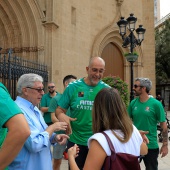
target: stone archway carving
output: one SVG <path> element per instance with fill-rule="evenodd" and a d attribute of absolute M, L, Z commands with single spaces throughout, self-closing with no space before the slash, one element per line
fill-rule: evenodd
<path fill-rule="evenodd" d="M 38 59 L 38 52 L 40 45 L 42 48 L 43 44 L 40 43 L 42 43 L 40 33 L 42 36 L 42 29 L 39 23 L 38 18 L 42 18 L 41 13 L 40 13 L 34 0 L 26 1 L 16 1 L 7 0 L 3 1 L 0 1 L 0 26 L 1 30 L 0 37 L 2 37 L 0 40 L 0 46 L 3 48 L 1 52 L 3 53 L 3 49 L 5 54 L 6 53 L 5 49 L 12 48 L 16 54 L 16 55 L 21 56 L 24 58 L 28 58 L 32 60 L 37 61 Z"/>

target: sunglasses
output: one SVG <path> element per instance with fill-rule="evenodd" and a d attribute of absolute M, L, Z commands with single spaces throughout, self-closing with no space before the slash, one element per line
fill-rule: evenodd
<path fill-rule="evenodd" d="M 134 88 L 140 87 L 142 87 L 144 86 L 136 85 L 135 83 Z"/>
<path fill-rule="evenodd" d="M 54 86 L 48 86 L 48 89 L 56 87 Z"/>
<path fill-rule="evenodd" d="M 44 89 L 38 88 L 26 87 L 27 88 L 36 90 L 38 93 L 42 93 L 40 92 L 44 91 Z"/>

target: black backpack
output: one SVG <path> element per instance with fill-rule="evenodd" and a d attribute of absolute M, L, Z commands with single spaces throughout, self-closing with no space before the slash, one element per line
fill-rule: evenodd
<path fill-rule="evenodd" d="M 101 169 L 106 170 L 141 170 L 138 158 L 140 157 L 136 156 L 135 156 L 131 154 L 123 153 L 115 153 L 115 150 L 113 145 L 109 137 L 105 132 L 101 132 L 106 138 L 111 151 L 111 156 L 107 156 L 104 162 L 103 168 Z"/>

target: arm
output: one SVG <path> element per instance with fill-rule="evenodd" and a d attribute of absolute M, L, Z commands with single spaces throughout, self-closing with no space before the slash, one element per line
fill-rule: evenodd
<path fill-rule="evenodd" d="M 83 170 L 101 170 L 102 167 L 104 163 L 106 156 L 107 156 L 105 152 L 101 146 L 96 140 L 92 140 L 90 143 L 90 147 L 89 150 L 85 163 Z M 75 161 L 75 158 L 78 153 L 79 152 L 75 152 L 75 147 L 74 149 L 75 145 L 74 147 L 70 148 L 68 152 L 69 156 L 69 162 L 71 169 L 72 170 L 79 170 Z M 74 151 L 71 150 L 73 149 Z M 97 155 L 96 153 L 97 150 Z M 72 153 L 73 152 L 75 153 Z"/>
<path fill-rule="evenodd" d="M 161 125 L 162 131 L 163 143 L 161 148 L 160 151 L 161 157 L 163 157 L 167 155 L 168 153 L 168 131 L 166 122 L 160 122 L 160 127 Z"/>
<path fill-rule="evenodd" d="M 48 112 L 48 107 L 41 107 L 41 109 L 40 109 L 43 113 Z"/>
<path fill-rule="evenodd" d="M 146 134 L 150 133 L 147 131 L 145 131 L 139 130 L 139 132 L 143 140 L 143 141 L 140 147 L 140 155 L 146 155 L 148 152 L 148 148 L 146 144 L 150 143 L 149 142 L 148 137 L 147 139 Z"/>
<path fill-rule="evenodd" d="M 144 143 L 148 144 L 149 142 L 148 137 L 147 139 L 146 134 L 150 133 L 147 131 L 145 131 L 139 130 L 139 134 L 140 133 Z"/>
<path fill-rule="evenodd" d="M 142 142 L 141 146 L 140 147 L 140 155 L 146 155 L 148 152 L 148 148 L 145 142 Z"/>
<path fill-rule="evenodd" d="M 62 130 L 66 131 L 67 127 L 67 123 L 65 122 L 56 122 L 46 128 L 46 130 L 49 134 L 50 137 L 55 131 L 59 131 Z"/>
<path fill-rule="evenodd" d="M 66 110 L 62 109 L 61 107 L 57 107 L 56 112 L 56 116 L 59 120 L 61 122 L 65 122 L 69 125 L 68 126 L 66 133 L 69 134 L 73 133 L 72 132 L 71 125 L 70 126 L 70 121 L 75 121 L 76 119 L 77 118 L 72 118 L 68 116 L 64 113 L 66 113 Z"/>
<path fill-rule="evenodd" d="M 90 146 L 88 154 L 86 160 L 84 167 L 84 170 L 101 170 L 102 167 L 104 163 L 106 156 L 107 156 L 106 153 L 99 143 L 95 140 L 93 140 L 90 142 Z M 96 153 L 97 150 L 97 155 Z"/>
<path fill-rule="evenodd" d="M 0 169 L 4 169 L 7 165 L 9 165 L 19 152 L 21 149 L 24 143 L 30 134 L 29 126 L 28 125 L 25 119 L 23 114 L 17 114 L 11 118 L 5 123 L 5 127 L 9 128 L 8 129 L 7 137 L 6 138 L 1 149 L 0 150 Z"/>
<path fill-rule="evenodd" d="M 53 123 L 58 122 L 59 122 L 59 121 L 55 115 L 55 113 L 53 112 L 51 112 L 51 119 Z"/>
<path fill-rule="evenodd" d="M 79 151 L 79 147 L 75 144 L 74 146 L 68 149 L 68 157 L 69 165 L 71 170 L 79 170 L 79 169 L 75 161 L 75 159 L 78 155 Z"/>
<path fill-rule="evenodd" d="M 30 116 L 27 111 L 27 114 L 25 114 L 25 116 L 29 125 L 31 130 L 31 134 L 29 138 L 27 139 L 25 143 L 25 147 L 32 153 L 36 153 L 48 147 L 50 143 L 54 143 L 54 137 L 56 134 L 52 132 L 56 131 L 61 130 L 66 130 L 67 126 L 68 125 L 64 122 L 57 122 L 49 126 L 48 127 L 44 121 L 43 117 L 42 117 L 40 112 L 39 114 L 40 118 L 40 122 L 37 122 L 36 119 L 34 121 L 34 116 Z M 45 129 L 43 132 L 40 125 L 41 124 Z M 28 110 L 24 110 L 26 111 Z"/>
<path fill-rule="evenodd" d="M 56 142 L 61 145 L 67 144 L 66 143 L 69 138 L 69 136 L 65 134 L 59 134 L 57 135 L 56 133 L 55 138 L 55 142 Z"/>

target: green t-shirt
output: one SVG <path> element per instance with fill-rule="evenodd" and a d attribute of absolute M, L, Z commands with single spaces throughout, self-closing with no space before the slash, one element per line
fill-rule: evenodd
<path fill-rule="evenodd" d="M 54 97 L 53 97 L 50 103 L 48 110 L 48 112 L 51 112 L 49 113 L 55 112 L 56 108 L 59 106 L 58 103 L 62 96 L 63 95 L 59 93 Z M 70 116 L 70 109 L 68 109 L 66 113 L 67 116 Z"/>
<path fill-rule="evenodd" d="M 44 94 L 41 100 L 40 107 L 49 107 L 51 100 L 53 97 L 50 96 L 50 93 L 46 93 L 48 94 Z M 52 123 L 51 118 L 51 113 L 49 112 L 45 112 L 43 116 L 46 123 Z M 58 94 L 58 93 L 59 92 L 55 93 Z"/>
<path fill-rule="evenodd" d="M 7 132 L 7 128 L 4 128 L 3 126 L 9 119 L 18 114 L 21 114 L 21 111 L 14 101 L 12 100 L 9 93 L 8 92 L 8 91 L 5 86 L 1 83 L 0 84 L 0 109 L 1 107 L 0 114 L 0 148 L 3 144 L 4 139 L 5 140 Z"/>
<path fill-rule="evenodd" d="M 7 128 L 1 128 L 0 131 L 0 150 L 1 148 L 4 140 L 5 140 L 7 133 Z M 6 170 L 8 170 L 8 168 L 3 169 Z"/>
<path fill-rule="evenodd" d="M 1 128 L 0 131 L 0 148 L 1 148 L 4 140 L 5 140 L 7 132 L 7 128 Z"/>
<path fill-rule="evenodd" d="M 96 95 L 101 89 L 110 87 L 102 81 L 101 81 L 95 86 L 89 86 L 85 83 L 83 78 L 81 79 L 80 79 L 70 83 L 65 90 L 61 98 L 58 103 L 58 104 L 61 108 L 68 109 L 70 106 L 70 117 L 75 118 L 77 118 L 77 120 L 71 122 L 72 132 L 70 136 L 70 141 L 78 144 L 87 146 L 87 141 L 90 136 L 92 136 L 92 108 L 94 100 Z"/>
<path fill-rule="evenodd" d="M 140 102 L 139 98 L 138 97 L 132 101 L 129 106 L 128 109 L 129 116 L 132 118 L 134 124 L 137 128 L 138 130 L 149 131 L 149 132 L 146 136 L 148 137 L 149 141 L 148 148 L 151 149 L 155 149 L 159 147 L 158 145 L 157 134 L 157 123 L 160 122 L 165 122 L 165 113 L 161 103 L 157 100 L 154 98 L 150 98 L 145 102 Z"/>
<path fill-rule="evenodd" d="M 9 119 L 15 115 L 21 113 L 21 111 L 15 102 L 11 99 L 10 95 L 7 90 L 5 86 L 1 83 L 0 84 L 0 109 L 1 107 L 0 112 L 0 128 L 4 127 L 3 126 L 8 120 Z"/>
<path fill-rule="evenodd" d="M 60 99 L 62 95 L 63 94 L 57 93 L 57 95 L 52 98 L 49 105 L 48 112 L 51 112 L 49 113 L 55 112 L 55 111 L 58 106 L 58 102 Z"/>

